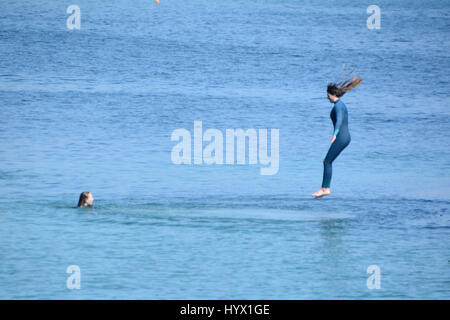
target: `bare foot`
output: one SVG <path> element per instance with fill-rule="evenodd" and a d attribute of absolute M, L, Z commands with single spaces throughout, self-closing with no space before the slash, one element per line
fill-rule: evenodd
<path fill-rule="evenodd" d="M 320 198 L 327 195 L 331 194 L 330 189 L 331 188 L 320 188 L 319 190 L 312 194 L 312 196 L 317 197 L 315 198 Z"/>

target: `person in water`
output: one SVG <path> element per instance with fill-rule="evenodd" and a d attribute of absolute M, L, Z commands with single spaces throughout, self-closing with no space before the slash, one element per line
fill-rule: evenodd
<path fill-rule="evenodd" d="M 92 207 L 93 205 L 94 198 L 91 192 L 85 191 L 80 194 L 79 201 L 77 206 L 78 208 L 83 207 Z"/>
<path fill-rule="evenodd" d="M 330 102 L 335 104 L 332 109 L 330 115 L 334 128 L 333 136 L 330 143 L 331 145 L 323 162 L 324 166 L 322 186 L 319 190 L 311 195 L 318 198 L 331 194 L 330 187 L 332 172 L 332 163 L 349 144 L 351 139 L 348 127 L 348 112 L 345 104 L 340 99 L 344 94 L 361 83 L 362 79 L 356 76 L 351 79 L 336 83 L 329 83 L 327 87 L 327 95 Z"/>

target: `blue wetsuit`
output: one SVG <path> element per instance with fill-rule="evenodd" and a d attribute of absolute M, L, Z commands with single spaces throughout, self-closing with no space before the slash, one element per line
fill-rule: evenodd
<path fill-rule="evenodd" d="M 344 103 L 339 99 L 335 103 L 330 113 L 330 117 L 333 123 L 334 129 L 334 135 L 336 135 L 336 140 L 332 143 L 324 160 L 324 167 L 322 187 L 329 189 L 332 175 L 332 163 L 338 156 L 349 144 L 351 140 L 350 134 L 348 128 L 348 114 L 347 109 Z"/>

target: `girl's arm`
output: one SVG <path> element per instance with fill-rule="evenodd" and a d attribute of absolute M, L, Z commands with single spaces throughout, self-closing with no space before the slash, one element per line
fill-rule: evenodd
<path fill-rule="evenodd" d="M 343 108 L 340 104 L 336 104 L 338 105 L 335 105 L 336 117 L 336 122 L 335 127 L 334 136 L 337 136 L 341 127 L 343 120 L 344 116 L 344 112 Z"/>

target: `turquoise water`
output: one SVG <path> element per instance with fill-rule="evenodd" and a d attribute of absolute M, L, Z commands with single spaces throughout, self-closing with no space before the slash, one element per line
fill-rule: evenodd
<path fill-rule="evenodd" d="M 341 299 L 418 298 L 448 299 L 450 295 L 450 182 L 449 83 L 450 5 L 439 1 L 381 1 L 381 30 L 367 30 L 367 3 L 351 1 L 160 1 L 159 6 L 152 1 L 77 2 L 81 9 L 81 30 L 66 29 L 67 7 L 73 2 L 43 1 L 38 4 L 26 0 L 0 4 L 0 285 L 1 299 L 130 299 L 296 299 L 329 298 Z M 171 162 L 172 132 L 181 127 L 193 132 L 194 120 L 202 120 L 204 129 L 255 128 L 279 128 L 279 172 L 270 176 L 260 175 L 260 165 L 176 165 Z M 329 116 L 331 105 L 325 97 L 325 84 L 340 77 L 343 62 L 364 79 L 362 85 L 342 98 L 348 109 L 352 142 L 333 165 L 332 196 L 318 200 L 310 198 L 321 184 L 323 162 L 333 130 Z M 77 264 L 81 271 L 81 290 L 68 290 L 66 267 Z M 381 271 L 381 289 L 367 289 L 368 266 L 377 264 Z M 96 205 L 91 209 L 75 209 L 80 191 L 93 191 Z"/>

